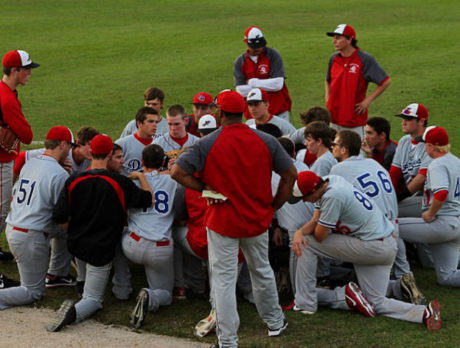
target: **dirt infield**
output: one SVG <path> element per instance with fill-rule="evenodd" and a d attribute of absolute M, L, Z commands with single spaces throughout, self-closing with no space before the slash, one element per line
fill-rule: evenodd
<path fill-rule="evenodd" d="M 110 325 L 104 325 L 93 320 L 88 320 L 81 323 L 64 328 L 61 332 L 55 333 L 50 333 L 45 330 L 45 326 L 54 318 L 55 312 L 49 309 L 38 309 L 23 307 L 0 311 L 0 339 L 2 347 L 73 347 L 161 347 L 189 348 L 208 347 L 210 344 L 203 344 L 183 339 L 146 333 L 141 333 L 135 332 L 126 327 Z"/>

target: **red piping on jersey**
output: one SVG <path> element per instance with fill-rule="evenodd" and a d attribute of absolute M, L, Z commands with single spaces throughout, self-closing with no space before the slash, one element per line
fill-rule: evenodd
<path fill-rule="evenodd" d="M 136 134 L 138 133 L 133 133 L 134 137 L 140 142 L 144 145 L 146 146 L 151 144 L 153 142 L 153 138 L 151 137 L 147 139 L 144 139 L 140 137 L 140 136 Z"/>
<path fill-rule="evenodd" d="M 443 202 L 446 201 L 448 194 L 448 190 L 442 190 L 435 193 L 434 193 L 433 197 L 439 201 Z"/>
<path fill-rule="evenodd" d="M 116 193 L 123 208 L 123 210 L 126 214 L 126 211 L 124 193 L 121 187 L 116 181 L 111 178 L 107 176 L 101 175 L 85 175 L 87 176 L 80 177 L 73 181 L 69 186 L 69 204 L 70 202 L 70 195 L 73 188 L 79 183 L 87 179 L 98 178 L 102 179 L 106 181 L 112 186 Z"/>

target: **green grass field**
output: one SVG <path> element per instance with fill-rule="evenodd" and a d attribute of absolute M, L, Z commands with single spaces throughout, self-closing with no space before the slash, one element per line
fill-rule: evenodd
<path fill-rule="evenodd" d="M 149 1 L 30 0 L 8 1 L 1 0 L 2 18 L 0 22 L 0 55 L 12 49 L 24 49 L 42 66 L 34 71 L 28 85 L 19 89 L 24 112 L 33 127 L 36 140 L 43 140 L 48 129 L 57 124 L 67 125 L 75 132 L 81 125 L 90 125 L 116 139 L 143 102 L 143 92 L 147 87 L 158 86 L 166 92 L 166 107 L 181 102 L 191 113 L 191 101 L 195 92 L 206 91 L 214 95 L 223 89 L 233 87 L 232 69 L 234 59 L 244 51 L 243 32 L 249 25 L 261 26 L 270 47 L 276 48 L 282 54 L 287 74 L 287 82 L 293 101 L 292 119 L 299 126 L 298 113 L 314 105 L 324 106 L 324 80 L 329 55 L 333 53 L 331 39 L 324 34 L 340 23 L 350 23 L 356 30 L 360 47 L 373 55 L 392 78 L 392 86 L 371 105 L 369 114 L 387 117 L 393 126 L 393 138 L 397 140 L 401 135 L 400 119 L 392 116 L 410 103 L 418 102 L 426 105 L 430 113 L 429 123 L 444 126 L 450 134 L 453 152 L 460 156 L 458 112 L 460 81 L 459 68 L 460 47 L 455 40 L 460 31 L 460 6 L 458 1 L 409 0 L 343 1 L 284 0 L 224 1 L 169 0 Z M 356 314 L 322 309 L 315 316 L 307 317 L 297 313 L 286 313 L 291 326 L 282 338 L 268 340 L 265 327 L 252 306 L 244 302 L 238 304 L 241 316 L 240 339 L 241 347 L 291 347 L 308 346 L 361 347 L 393 347 L 458 346 L 460 303 L 458 290 L 438 287 L 432 270 L 415 269 L 416 276 L 428 299 L 438 298 L 443 306 L 444 329 L 431 334 L 421 326 L 381 317 L 369 320 Z M 209 310 L 206 298 L 195 298 L 163 309 L 149 318 L 144 329 L 159 333 L 193 338 L 192 328 Z M 134 301 L 119 304 L 108 294 L 104 310 L 95 316 L 101 321 L 126 324 Z M 50 291 L 41 305 L 58 308 L 60 302 L 73 292 L 59 289 Z M 142 270 L 135 268 L 135 290 L 139 289 L 144 283 Z M 13 277 L 17 267 L 11 264 L 0 264 L 0 268 Z M 214 336 L 203 341 L 215 342 Z"/>

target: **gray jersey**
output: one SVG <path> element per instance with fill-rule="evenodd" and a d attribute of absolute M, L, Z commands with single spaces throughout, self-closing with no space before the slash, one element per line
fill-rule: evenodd
<path fill-rule="evenodd" d="M 330 171 L 332 167 L 336 164 L 337 164 L 337 160 L 335 159 L 330 151 L 325 152 L 322 156 L 318 157 L 311 167 L 310 171 L 312 171 L 316 174 L 321 177 L 329 174 Z"/>
<path fill-rule="evenodd" d="M 183 146 L 181 146 L 171 138 L 169 132 L 165 134 L 154 140 L 154 142 L 153 143 L 158 145 L 162 147 L 165 153 L 170 151 L 173 150 L 179 150 L 183 147 L 187 147 L 190 146 L 196 142 L 199 138 L 189 133 L 187 133 L 188 137 L 187 141 L 185 142 Z"/>
<path fill-rule="evenodd" d="M 6 221 L 9 225 L 25 229 L 44 231 L 52 235 L 60 232 L 60 227 L 51 220 L 52 212 L 53 208 L 57 201 L 65 182 L 69 175 L 53 157 L 45 155 L 40 155 L 27 161 L 21 171 L 20 175 L 13 188 L 13 197 L 11 203 L 11 209 Z"/>
<path fill-rule="evenodd" d="M 67 158 L 69 159 L 72 165 L 72 174 L 77 174 L 82 172 L 89 168 L 91 164 L 91 160 L 85 159 L 79 164 L 76 163 L 73 158 L 72 154 L 72 150 L 70 150 Z M 25 152 L 25 162 L 29 161 L 30 159 L 35 158 L 41 155 L 45 152 L 45 148 L 41 148 L 39 149 L 29 150 Z"/>
<path fill-rule="evenodd" d="M 137 124 L 135 119 L 132 120 L 126 125 L 120 136 L 120 138 L 122 138 L 133 134 L 137 132 Z M 159 136 L 169 132 L 168 124 L 167 123 L 166 119 L 162 117 L 161 121 L 160 122 L 157 126 L 157 130 L 155 136 Z"/>
<path fill-rule="evenodd" d="M 294 204 L 290 204 L 286 202 L 280 209 L 275 212 L 275 216 L 278 220 L 279 226 L 291 232 L 294 232 L 304 225 L 306 222 L 310 220 L 313 214 L 314 208 L 313 204 L 308 202 L 300 201 Z M 280 178 L 279 174 L 273 173 L 272 178 L 272 189 L 273 195 L 275 195 L 279 184 Z M 303 163 L 299 161 L 295 160 L 293 165 L 297 168 L 297 172 L 306 171 L 308 170 L 308 166 Z"/>
<path fill-rule="evenodd" d="M 388 237 L 394 231 L 394 226 L 385 216 L 374 201 L 361 191 L 340 176 L 330 175 L 322 179 L 329 179 L 329 184 L 324 194 L 315 204 L 315 209 L 319 209 L 321 213 L 318 224 L 333 229 L 333 232 L 344 234 L 355 237 L 362 240 L 373 240 Z"/>
<path fill-rule="evenodd" d="M 169 175 L 165 174 L 159 175 L 157 171 L 149 172 L 145 176 L 154 194 L 154 203 L 153 207 L 142 209 L 130 209 L 128 213 L 128 228 L 130 232 L 133 232 L 139 236 L 152 241 L 163 241 L 171 239 L 171 229 L 174 218 L 174 198 L 176 193 L 177 183 Z M 139 186 L 139 181 L 134 182 Z"/>
<path fill-rule="evenodd" d="M 403 177 L 406 185 L 410 183 L 413 178 L 418 174 L 420 170 L 427 169 L 432 159 L 426 154 L 424 143 L 422 142 L 415 144 L 412 143 L 411 135 L 406 135 L 401 138 L 398 144 L 393 160 L 392 166 L 399 167 L 402 171 Z"/>
<path fill-rule="evenodd" d="M 142 160 L 142 152 L 146 145 L 137 139 L 133 133 L 132 135 L 119 139 L 115 142 L 122 148 L 125 162 L 124 161 L 123 168 L 121 174 L 127 176 L 132 172 L 137 171 L 143 171 Z"/>
<path fill-rule="evenodd" d="M 294 126 L 289 122 L 277 116 L 273 116 L 267 123 L 273 124 L 277 126 L 280 130 L 283 136 L 288 135 L 294 132 L 295 130 Z M 255 119 L 249 119 L 246 123 L 248 126 L 252 126 L 256 125 Z"/>
<path fill-rule="evenodd" d="M 289 138 L 296 144 L 305 144 L 305 134 L 304 136 L 305 131 L 305 127 L 301 127 L 289 135 Z"/>
<path fill-rule="evenodd" d="M 460 216 L 460 161 L 457 157 L 450 153 L 448 153 L 443 156 L 435 159 L 429 164 L 427 175 L 427 180 L 425 181 L 423 205 L 422 206 L 422 211 L 428 210 L 432 202 L 434 194 L 441 191 L 446 190 L 448 191 L 447 199 L 439 210 L 436 215 L 443 215 Z"/>
<path fill-rule="evenodd" d="M 397 218 L 398 212 L 398 207 L 396 195 L 388 172 L 376 161 L 372 159 L 367 159 L 360 156 L 353 156 L 333 166 L 329 175 L 337 175 L 342 177 L 361 190 L 368 196 L 374 200 L 381 210 L 389 220 L 393 220 Z"/>

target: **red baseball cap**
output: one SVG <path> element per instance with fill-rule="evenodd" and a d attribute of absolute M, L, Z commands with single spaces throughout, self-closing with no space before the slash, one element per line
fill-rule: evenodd
<path fill-rule="evenodd" d="M 203 92 L 199 92 L 194 96 L 192 104 L 199 104 L 212 105 L 213 103 L 213 98 L 209 93 Z"/>
<path fill-rule="evenodd" d="M 268 101 L 268 93 L 263 89 L 258 88 L 254 88 L 249 92 L 247 97 L 245 102 L 249 104 L 253 102 Z"/>
<path fill-rule="evenodd" d="M 217 107 L 221 110 L 225 112 L 232 113 L 243 113 L 245 104 L 244 98 L 238 93 L 230 90 L 227 90 L 220 93 L 217 97 Z"/>
<path fill-rule="evenodd" d="M 73 146 L 77 146 L 73 142 L 73 137 L 72 133 L 69 128 L 68 128 L 64 126 L 55 126 L 50 129 L 47 134 L 46 137 L 47 140 L 53 140 L 64 141 L 69 143 Z"/>
<path fill-rule="evenodd" d="M 440 146 L 448 145 L 449 143 L 449 137 L 447 132 L 444 128 L 437 126 L 429 126 L 425 131 L 422 137 L 417 137 L 416 140 L 435 145 Z"/>
<path fill-rule="evenodd" d="M 246 29 L 244 36 L 244 41 L 252 48 L 265 47 L 267 42 L 266 41 L 260 27 L 255 26 L 251 26 Z"/>
<path fill-rule="evenodd" d="M 339 24 L 335 29 L 333 32 L 327 32 L 326 34 L 329 36 L 339 35 L 344 36 L 348 36 L 348 37 L 356 39 L 356 32 L 352 26 L 345 24 Z"/>
<path fill-rule="evenodd" d="M 99 134 L 101 135 L 97 135 L 91 140 L 90 145 L 91 150 L 93 155 L 106 155 L 110 153 L 113 149 L 113 142 L 110 137 L 104 134 Z"/>
<path fill-rule="evenodd" d="M 31 61 L 29 54 L 25 51 L 21 50 L 15 50 L 6 53 L 3 58 L 2 64 L 4 68 L 9 67 L 7 68 L 20 67 L 28 69 L 36 68 L 40 66 L 40 64 Z"/>
<path fill-rule="evenodd" d="M 425 120 L 429 119 L 428 118 L 428 112 L 425 106 L 421 104 L 418 104 L 414 103 L 407 106 L 402 110 L 400 114 L 396 114 L 395 116 L 398 116 L 404 118 L 417 118 Z"/>
<path fill-rule="evenodd" d="M 314 172 L 310 171 L 305 171 L 298 173 L 297 179 L 294 184 L 291 198 L 288 199 L 289 204 L 293 204 L 299 202 L 306 195 L 310 194 L 313 190 L 318 184 L 320 179 Z"/>

